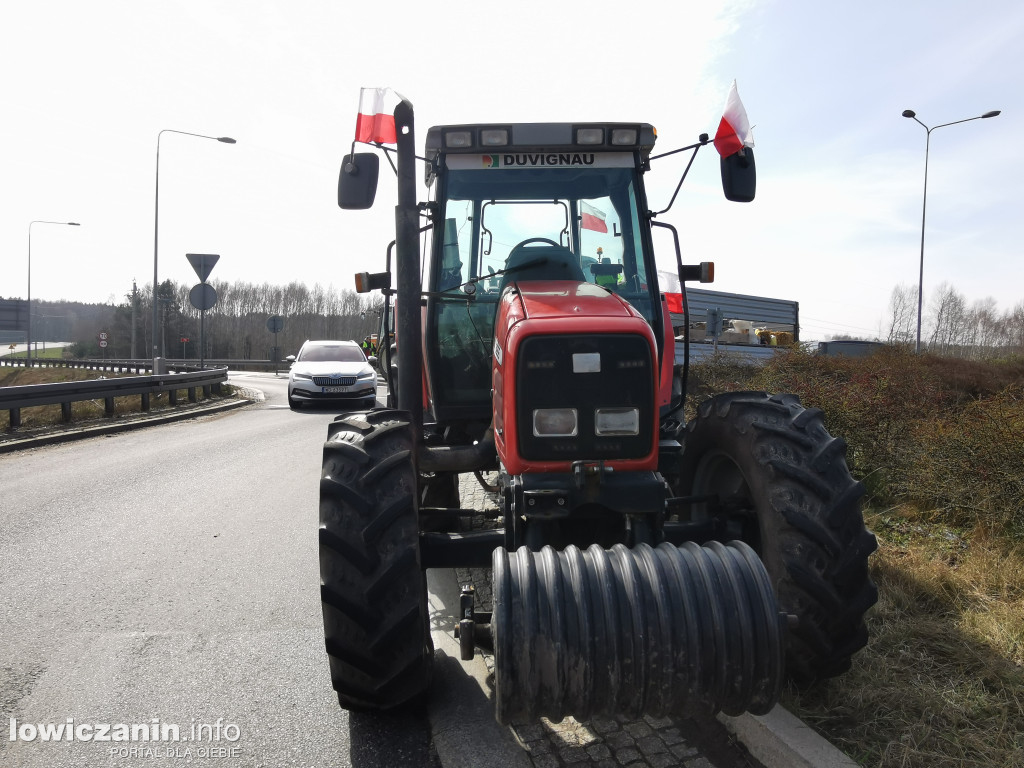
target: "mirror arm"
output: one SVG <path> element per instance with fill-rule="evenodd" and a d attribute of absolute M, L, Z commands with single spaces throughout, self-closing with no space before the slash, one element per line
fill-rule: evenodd
<path fill-rule="evenodd" d="M 696 144 L 657 156 L 662 157 L 682 151 L 692 149 L 692 153 L 674 192 L 666 208 L 663 210 L 650 214 L 652 218 L 665 213 L 670 210 L 695 159 L 696 155 L 700 148 L 707 143 L 707 134 L 701 134 L 702 141 Z"/>
<path fill-rule="evenodd" d="M 397 149 L 388 146 L 378 142 L 366 142 L 369 144 L 383 151 L 396 176 L 398 172 L 396 164 L 391 157 L 391 153 L 395 153 L 397 156 Z M 415 155 L 413 157 L 424 162 L 430 162 L 427 158 Z"/>

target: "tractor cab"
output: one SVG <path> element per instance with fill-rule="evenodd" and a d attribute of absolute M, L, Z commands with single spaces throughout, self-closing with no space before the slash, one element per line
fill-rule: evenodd
<path fill-rule="evenodd" d="M 568 291 L 566 283 L 587 283 L 617 294 L 641 314 L 661 340 L 662 317 L 642 179 L 655 138 L 654 128 L 646 124 L 552 124 L 440 126 L 429 129 L 426 140 L 427 182 L 431 187 L 432 245 L 424 276 L 426 296 L 425 337 L 437 341 L 425 349 L 434 415 L 441 421 L 473 415 L 486 420 L 491 404 L 491 359 L 498 300 L 508 288 L 544 280 L 549 291 Z"/>

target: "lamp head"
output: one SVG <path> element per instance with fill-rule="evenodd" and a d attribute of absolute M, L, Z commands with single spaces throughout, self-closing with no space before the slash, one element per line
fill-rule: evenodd
<path fill-rule="evenodd" d="M 236 140 L 230 137 L 218 137 L 216 140 L 223 143 L 234 144 L 236 143 Z"/>
<path fill-rule="evenodd" d="M 902 116 L 906 118 L 916 118 L 916 112 L 912 110 L 908 109 L 902 112 Z"/>
<path fill-rule="evenodd" d="M 985 113 L 980 117 L 985 118 L 989 118 L 997 116 L 1002 112 L 999 110 L 994 110 Z"/>
<path fill-rule="evenodd" d="M 80 223 L 76 222 L 67 222 L 68 225 L 73 226 L 80 226 Z"/>

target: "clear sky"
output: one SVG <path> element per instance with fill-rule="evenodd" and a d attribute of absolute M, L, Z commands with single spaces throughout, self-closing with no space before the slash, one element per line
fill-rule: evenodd
<path fill-rule="evenodd" d="M 800 301 L 804 339 L 878 334 L 895 284 L 918 285 L 926 130 L 900 113 L 910 107 L 930 127 L 1002 109 L 999 117 L 940 128 L 931 134 L 925 255 L 925 300 L 945 280 L 972 301 L 993 297 L 1002 311 L 1024 301 L 1021 110 L 1024 93 L 1024 4 L 1017 0 L 867 0 L 858 3 L 791 0 L 651 3 L 452 0 L 439 4 L 395 0 L 377 7 L 325 0 L 34 0 L 4 6 L 0 41 L 0 297 L 25 297 L 31 220 L 77 221 L 82 227 L 31 226 L 32 296 L 43 300 L 114 301 L 152 281 L 157 137 L 162 129 L 236 138 L 235 146 L 167 132 L 160 138 L 160 278 L 196 283 L 186 252 L 221 254 L 211 279 L 353 287 L 353 272 L 381 270 L 393 227 L 394 184 L 385 162 L 376 207 L 368 213 L 336 208 L 337 169 L 353 138 L 360 86 L 391 86 L 415 104 L 418 148 L 431 124 L 493 121 L 644 121 L 657 126 L 659 152 L 679 147 L 715 130 L 733 78 L 753 126 L 759 175 L 757 200 L 747 205 L 729 203 L 721 196 L 716 152 L 702 149 L 674 208 L 662 218 L 679 228 L 686 261 L 715 260 L 717 289 Z M 652 206 L 664 207 L 679 177 L 675 158 L 658 161 L 648 179 Z"/>

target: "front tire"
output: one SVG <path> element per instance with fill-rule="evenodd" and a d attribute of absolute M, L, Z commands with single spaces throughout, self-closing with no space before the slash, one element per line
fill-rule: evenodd
<path fill-rule="evenodd" d="M 320 485 L 320 517 L 319 540 L 322 608 L 332 684 L 344 709 L 386 710 L 418 702 L 427 692 L 432 676 L 433 649 L 429 628 L 425 577 L 420 565 L 416 498 L 417 480 L 413 463 L 413 433 L 408 414 L 390 409 L 339 415 L 331 425 L 323 454 L 323 470 Z"/>
<path fill-rule="evenodd" d="M 716 517 L 725 524 L 726 538 L 741 538 L 758 552 L 771 576 L 782 611 L 798 616 L 798 625 L 790 631 L 787 646 L 787 671 L 797 683 L 839 675 L 849 668 L 852 655 L 868 642 L 864 614 L 877 601 L 877 589 L 868 576 L 868 558 L 876 547 L 875 536 L 866 530 L 860 508 L 863 486 L 852 478 L 845 462 L 846 442 L 827 434 L 820 409 L 804 409 L 794 394 L 769 395 L 762 392 L 738 392 L 719 395 L 701 404 L 697 416 L 685 428 L 678 495 L 715 496 L 718 500 L 692 503 L 691 518 L 698 521 Z"/>

